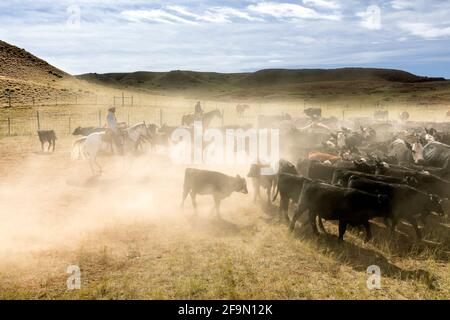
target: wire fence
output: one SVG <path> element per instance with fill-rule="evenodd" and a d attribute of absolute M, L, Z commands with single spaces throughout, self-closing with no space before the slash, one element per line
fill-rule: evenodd
<path fill-rule="evenodd" d="M 97 98 L 94 102 L 83 104 L 79 100 L 77 104 L 46 104 L 31 106 L 18 106 L 10 108 L 0 108 L 0 136 L 13 136 L 36 135 L 38 130 L 53 130 L 59 135 L 69 135 L 78 127 L 104 127 L 108 107 L 116 103 L 118 121 L 127 123 L 131 125 L 143 121 L 161 126 L 165 124 L 174 126 L 180 125 L 182 116 L 189 113 L 193 113 L 196 100 L 188 100 L 172 99 L 168 97 L 153 97 L 145 100 L 140 97 L 121 94 L 113 97 L 103 97 L 101 101 Z M 217 125 L 240 124 L 256 124 L 257 115 L 263 114 L 270 115 L 279 115 L 283 113 L 288 113 L 293 117 L 305 117 L 303 112 L 305 108 L 314 107 L 322 108 L 322 117 L 334 117 L 340 120 L 349 120 L 355 118 L 373 118 L 376 111 L 384 110 L 389 112 L 386 121 L 398 120 L 398 115 L 402 112 L 407 110 L 410 115 L 409 121 L 426 122 L 450 122 L 450 105 L 402 105 L 382 106 L 376 105 L 308 104 L 301 102 L 269 103 L 253 103 L 243 116 L 238 116 L 236 110 L 237 102 L 201 101 L 205 111 L 219 109 L 223 115 L 222 119 L 218 120 Z"/>

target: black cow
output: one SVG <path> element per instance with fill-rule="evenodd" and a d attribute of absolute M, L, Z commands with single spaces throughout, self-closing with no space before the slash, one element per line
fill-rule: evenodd
<path fill-rule="evenodd" d="M 342 187 L 348 187 L 348 183 L 351 177 L 354 176 L 366 178 L 375 181 L 390 183 L 398 183 L 396 184 L 406 183 L 407 179 L 389 176 L 371 174 L 354 171 L 351 171 L 344 169 L 340 170 L 335 170 L 332 181 L 332 185 L 338 185 Z"/>
<path fill-rule="evenodd" d="M 328 220 L 339 220 L 339 239 L 342 241 L 348 224 L 355 226 L 364 226 L 366 230 L 366 241 L 370 240 L 372 236 L 369 220 L 375 217 L 382 215 L 388 207 L 388 200 L 386 196 L 382 195 L 375 195 L 357 190 L 344 188 L 339 187 L 317 182 L 308 182 L 304 184 L 297 209 L 290 225 L 290 231 L 294 230 L 296 222 L 303 212 L 309 210 L 309 221 L 314 233 L 318 234 L 316 223 L 316 217 L 318 216 L 323 219 Z"/>
<path fill-rule="evenodd" d="M 418 239 L 421 239 L 421 233 L 418 227 L 416 216 L 420 216 L 422 219 L 433 212 L 440 214 L 444 213 L 441 205 L 441 201 L 438 196 L 425 193 L 409 186 L 398 184 L 391 184 L 369 180 L 364 178 L 356 177 L 351 177 L 349 183 L 349 187 L 374 194 L 384 194 L 390 198 L 389 208 L 384 217 L 391 220 L 391 233 L 394 234 L 397 223 L 400 219 L 404 219 L 413 225 Z"/>
<path fill-rule="evenodd" d="M 212 195 L 215 203 L 215 209 L 217 216 L 220 216 L 220 201 L 228 197 L 234 192 L 238 192 L 248 194 L 246 180 L 238 175 L 235 177 L 231 177 L 218 172 L 208 171 L 189 168 L 185 170 L 183 198 L 182 199 L 182 206 L 183 206 L 188 194 L 190 194 L 193 206 L 196 213 L 197 213 L 196 197 L 197 194 L 202 195 Z"/>
<path fill-rule="evenodd" d="M 50 151 L 50 148 L 53 147 L 52 151 L 54 152 L 55 150 L 55 146 L 57 138 L 54 130 L 49 130 L 47 131 L 41 130 L 37 132 L 38 134 L 39 139 L 41 143 L 41 148 L 43 153 L 44 151 L 44 145 L 47 141 L 48 145 L 48 150 L 46 151 Z"/>
<path fill-rule="evenodd" d="M 450 172 L 450 146 L 442 143 L 436 142 L 431 142 L 424 147 L 423 151 L 424 161 L 427 166 L 444 168 L 448 172 Z"/>
<path fill-rule="evenodd" d="M 388 165 L 385 164 L 380 162 L 377 162 L 376 166 L 376 170 L 375 174 L 401 178 L 404 178 L 410 175 L 412 175 L 418 172 L 418 171 L 403 166 L 393 165 L 392 164 Z"/>
<path fill-rule="evenodd" d="M 279 193 L 280 195 L 280 200 L 279 215 L 280 219 L 284 219 L 288 222 L 290 221 L 288 213 L 289 205 L 290 201 L 297 203 L 303 188 L 305 181 L 313 181 L 307 178 L 292 174 L 284 173 L 279 173 L 277 177 L 277 193 L 275 194 L 274 201 Z"/>
<path fill-rule="evenodd" d="M 104 132 L 105 132 L 105 130 L 104 128 L 86 127 L 77 127 L 72 134 L 72 135 L 77 136 L 88 136 L 93 133 Z"/>
<path fill-rule="evenodd" d="M 412 186 L 424 192 L 431 194 L 435 194 L 442 198 L 450 198 L 450 182 L 432 174 L 426 174 L 420 172 L 406 177 L 407 183 Z"/>
<path fill-rule="evenodd" d="M 336 170 L 344 169 L 368 173 L 375 173 L 376 167 L 364 162 L 354 161 L 339 161 L 333 165 L 321 163 L 317 161 L 311 160 L 299 160 L 297 164 L 297 169 L 299 173 L 313 180 L 319 180 L 324 182 L 331 183 L 333 179 L 333 176 Z"/>
<path fill-rule="evenodd" d="M 252 165 L 247 176 L 252 179 L 253 184 L 255 192 L 254 197 L 254 203 L 260 198 L 260 188 L 262 187 L 266 192 L 269 204 L 271 204 L 271 199 L 272 189 L 274 186 L 275 178 L 275 174 L 263 174 L 266 173 L 261 171 L 264 169 L 270 170 L 270 166 L 258 163 Z"/>

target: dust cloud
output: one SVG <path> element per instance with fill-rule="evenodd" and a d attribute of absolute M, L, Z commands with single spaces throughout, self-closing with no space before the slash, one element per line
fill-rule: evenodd
<path fill-rule="evenodd" d="M 0 255 L 25 254 L 33 251 L 50 250 L 60 247 L 72 248 L 88 234 L 113 226 L 144 222 L 184 224 L 192 218 L 193 211 L 189 198 L 183 211 L 180 206 L 185 165 L 174 165 L 167 156 L 146 153 L 137 157 L 126 157 L 100 158 L 104 172 L 101 177 L 92 177 L 87 160 L 71 161 L 70 156 L 70 139 L 66 139 L 62 148 L 54 154 L 44 154 L 32 151 L 23 161 L 11 163 L 11 167 L 20 167 L 0 182 Z M 199 197 L 199 214 L 208 217 L 214 202 L 208 197 Z M 213 168 L 232 175 L 246 175 L 249 166 L 232 167 L 227 166 L 220 168 Z M 236 204 L 242 205 L 242 201 L 237 202 L 229 199 L 223 201 L 222 210 L 225 214 L 233 209 Z M 234 199 L 241 198 L 246 202 L 251 203 L 251 196 L 233 194 Z"/>

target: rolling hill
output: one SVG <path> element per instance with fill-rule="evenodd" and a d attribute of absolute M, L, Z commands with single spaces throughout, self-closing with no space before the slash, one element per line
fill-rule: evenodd
<path fill-rule="evenodd" d="M 107 97 L 112 96 L 112 91 L 119 90 L 149 94 L 227 101 L 304 101 L 314 103 L 379 103 L 450 104 L 450 82 L 443 78 L 431 78 L 419 76 L 401 70 L 362 68 L 322 69 L 270 69 L 245 73 L 223 73 L 186 71 L 178 70 L 167 72 L 145 72 L 97 74 L 93 73 L 76 76 L 71 75 L 24 50 L 0 40 L 0 107 L 8 107 L 11 99 L 14 106 L 31 105 L 33 100 L 38 104 L 53 104 L 55 100 L 72 102 L 76 99 L 92 98 L 93 94 L 103 92 Z"/>
<path fill-rule="evenodd" d="M 60 101 L 74 101 L 75 96 L 80 97 L 91 94 L 90 89 L 90 85 L 63 71 L 53 66 L 23 49 L 14 46 L 0 40 L 0 107 L 9 107 L 10 100 L 13 107 L 19 107 L 31 105 L 33 102 L 37 104 L 46 104 L 55 103 L 57 99 Z"/>
<path fill-rule="evenodd" d="M 179 70 L 167 72 L 137 72 L 133 73 L 85 74 L 77 77 L 95 83 L 120 88 L 135 89 L 145 91 L 183 95 L 189 97 L 207 97 L 213 99 L 232 99 L 313 100 L 325 101 L 331 99 L 339 100 L 356 98 L 361 99 L 368 98 L 392 100 L 392 99 L 409 100 L 425 97 L 432 103 L 444 103 L 450 101 L 450 82 L 443 78 L 431 78 L 419 76 L 401 70 L 359 68 L 345 68 L 341 69 L 301 69 L 297 70 L 281 69 L 271 69 L 263 70 L 252 73 L 222 73 L 183 71 Z"/>

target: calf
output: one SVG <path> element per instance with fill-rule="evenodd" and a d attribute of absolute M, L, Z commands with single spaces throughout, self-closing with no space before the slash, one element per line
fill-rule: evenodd
<path fill-rule="evenodd" d="M 348 187 L 371 193 L 383 194 L 389 197 L 390 200 L 389 207 L 384 216 L 392 221 L 391 226 L 391 233 L 394 234 L 397 223 L 401 218 L 409 222 L 414 227 L 418 239 L 421 239 L 421 234 L 415 217 L 420 215 L 423 219 L 432 212 L 443 214 L 443 211 L 439 197 L 435 195 L 430 195 L 409 186 L 397 184 L 392 184 L 374 181 L 358 177 L 351 177 L 349 183 Z"/>
<path fill-rule="evenodd" d="M 46 141 L 48 144 L 48 151 L 50 151 L 51 146 L 53 147 L 52 151 L 54 152 L 55 150 L 56 138 L 57 140 L 54 130 L 45 131 L 41 130 L 37 132 L 39 137 L 40 143 L 41 141 L 41 148 L 43 153 L 44 151 L 44 145 Z"/>
<path fill-rule="evenodd" d="M 271 199 L 272 189 L 275 184 L 275 175 L 262 174 L 262 170 L 265 168 L 270 169 L 269 165 L 265 165 L 257 163 L 252 165 L 248 174 L 247 177 L 251 178 L 252 180 L 255 191 L 254 198 L 255 203 L 260 197 L 260 188 L 262 187 L 266 192 L 269 205 L 272 203 Z"/>
<path fill-rule="evenodd" d="M 384 213 L 387 207 L 388 200 L 386 196 L 380 195 L 375 195 L 357 190 L 338 187 L 322 183 L 308 181 L 304 184 L 297 209 L 290 225 L 290 231 L 294 230 L 296 222 L 303 212 L 309 210 L 309 221 L 314 233 L 318 234 L 316 223 L 317 214 L 321 219 L 330 220 L 339 220 L 339 239 L 342 240 L 346 231 L 347 225 L 358 226 L 363 225 L 366 230 L 366 241 L 370 240 L 372 236 L 369 220 Z"/>
<path fill-rule="evenodd" d="M 235 177 L 230 177 L 218 172 L 208 171 L 189 168 L 185 172 L 182 205 L 183 206 L 188 194 L 190 194 L 193 206 L 196 213 L 197 213 L 196 197 L 197 194 L 202 195 L 212 195 L 215 203 L 215 209 L 217 216 L 220 216 L 220 201 L 228 197 L 234 192 L 238 192 L 248 194 L 246 180 L 238 175 Z"/>

